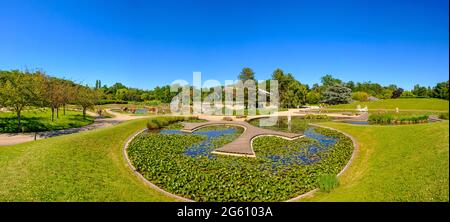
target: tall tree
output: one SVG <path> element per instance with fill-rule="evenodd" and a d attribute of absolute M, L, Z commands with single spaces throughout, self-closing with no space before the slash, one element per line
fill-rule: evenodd
<path fill-rule="evenodd" d="M 247 80 L 255 80 L 255 74 L 251 68 L 250 68 L 247 67 L 243 68 L 238 77 L 238 79 L 243 81 L 245 82 Z"/>
<path fill-rule="evenodd" d="M 321 82 L 324 87 L 327 88 L 330 86 L 341 84 L 342 84 L 342 81 L 339 79 L 335 78 L 331 75 L 328 74 L 322 77 L 321 78 Z"/>
<path fill-rule="evenodd" d="M 5 107 L 13 109 L 17 117 L 18 123 L 18 130 L 22 129 L 21 128 L 21 113 L 25 107 L 34 104 L 36 101 L 35 84 L 34 85 L 33 75 L 23 73 L 17 70 L 9 72 L 3 72 L 2 77 L 3 81 L 0 82 L 0 104 Z"/>
<path fill-rule="evenodd" d="M 338 85 L 333 85 L 328 87 L 326 91 L 322 94 L 322 98 L 323 98 L 322 102 L 325 103 L 333 105 L 337 104 L 350 103 L 351 101 L 351 90 L 348 88 L 344 86 L 337 84 Z"/>
<path fill-rule="evenodd" d="M 92 108 L 96 103 L 98 103 L 100 95 L 99 94 L 97 90 L 92 89 L 88 87 L 80 86 L 78 86 L 76 90 L 77 90 L 77 95 L 75 101 L 75 103 L 81 106 L 82 108 L 83 117 L 86 118 L 86 112 L 88 108 Z"/>

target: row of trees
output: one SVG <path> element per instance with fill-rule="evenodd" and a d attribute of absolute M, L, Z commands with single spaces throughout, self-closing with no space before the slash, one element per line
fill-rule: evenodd
<path fill-rule="evenodd" d="M 76 104 L 82 107 L 83 116 L 86 117 L 86 110 L 97 103 L 100 97 L 100 91 L 72 82 L 73 81 L 48 76 L 43 71 L 36 71 L 32 72 L 26 71 L 12 70 L 14 71 L 0 71 L 0 106 L 9 108 L 15 112 L 17 116 L 19 129 L 21 125 L 21 114 L 24 109 L 29 106 L 40 107 L 46 107 L 51 109 L 51 119 L 59 118 L 59 110 L 62 109 L 65 116 L 66 104 Z"/>

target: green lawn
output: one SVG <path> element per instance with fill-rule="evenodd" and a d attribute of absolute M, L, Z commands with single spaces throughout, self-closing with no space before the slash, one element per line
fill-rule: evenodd
<path fill-rule="evenodd" d="M 93 123 L 94 121 L 93 117 L 88 116 L 84 119 L 81 112 L 66 110 L 66 116 L 61 109 L 59 113 L 59 118 L 56 118 L 56 113 L 53 123 L 51 120 L 51 113 L 50 109 L 34 109 L 22 112 L 21 124 L 24 132 L 36 132 L 65 129 L 79 127 L 87 125 Z M 11 112 L 0 112 L 0 133 L 5 133 L 22 132 L 22 129 L 19 129 L 17 125 L 18 121 L 15 113 Z"/>
<path fill-rule="evenodd" d="M 372 125 L 368 126 L 353 125 L 340 123 L 320 123 L 340 130 L 354 136 L 360 145 L 356 158 L 349 168 L 340 179 L 340 186 L 329 193 L 320 192 L 305 200 L 310 201 L 449 201 L 449 121 L 411 125 L 381 126 Z"/>
<path fill-rule="evenodd" d="M 0 147 L 0 201 L 174 201 L 145 186 L 130 170 L 123 159 L 122 152 L 123 143 L 132 134 L 145 126 L 146 120 L 135 120 L 111 127 L 5 147 Z M 329 193 L 319 193 L 306 201 L 449 201 L 449 137 L 449 121 L 435 123 L 389 126 L 365 126 L 340 123 L 320 123 L 346 132 L 354 136 L 360 144 L 359 152 L 350 167 L 340 178 L 340 186 Z"/>
<path fill-rule="evenodd" d="M 374 109 L 385 109 L 394 110 L 398 107 L 400 111 L 403 110 L 416 110 L 449 111 L 449 101 L 447 100 L 436 99 L 414 98 L 409 98 L 407 99 L 391 99 L 381 100 L 369 102 L 357 102 L 349 104 L 341 104 L 327 107 L 330 109 L 356 109 L 357 105 L 361 105 L 361 108 L 367 106 L 369 110 Z"/>
<path fill-rule="evenodd" d="M 144 185 L 129 169 L 122 156 L 122 147 L 125 140 L 131 135 L 145 126 L 146 120 L 136 120 L 114 126 L 76 134 L 62 136 L 6 147 L 0 147 L 0 201 L 163 201 L 169 199 Z"/>

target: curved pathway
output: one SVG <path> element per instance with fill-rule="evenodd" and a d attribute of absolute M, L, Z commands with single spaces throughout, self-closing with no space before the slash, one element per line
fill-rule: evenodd
<path fill-rule="evenodd" d="M 235 140 L 213 151 L 213 153 L 219 154 L 244 156 L 255 157 L 255 154 L 252 147 L 252 140 L 259 136 L 276 136 L 284 138 L 290 140 L 296 139 L 301 137 L 304 135 L 293 133 L 282 132 L 266 129 L 260 128 L 252 125 L 247 122 L 241 121 L 208 121 L 210 122 L 190 123 L 184 123 L 184 127 L 181 131 L 190 133 L 203 127 L 215 125 L 233 125 L 242 127 L 246 130 Z"/>

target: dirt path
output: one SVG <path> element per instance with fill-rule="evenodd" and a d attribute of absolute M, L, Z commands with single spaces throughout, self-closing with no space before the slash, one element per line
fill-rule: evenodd
<path fill-rule="evenodd" d="M 53 137 L 56 136 L 69 134 L 76 133 L 89 130 L 111 126 L 122 122 L 135 119 L 139 119 L 149 117 L 147 116 L 133 116 L 114 112 L 110 110 L 105 110 L 110 114 L 115 116 L 111 118 L 100 118 L 97 113 L 87 111 L 87 114 L 95 117 L 94 123 L 81 127 L 67 129 L 61 130 L 51 131 L 32 133 L 4 133 L 0 134 L 0 146 L 5 146 L 18 144 L 35 140 Z"/>

